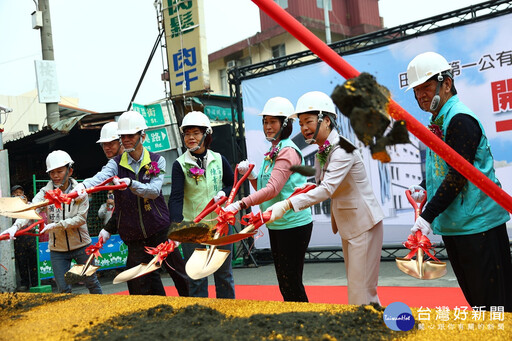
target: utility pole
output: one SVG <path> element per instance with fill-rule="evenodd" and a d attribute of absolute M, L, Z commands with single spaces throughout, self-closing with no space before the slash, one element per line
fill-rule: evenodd
<path fill-rule="evenodd" d="M 0 292 L 13 292 L 16 288 L 16 275 L 14 257 L 14 242 L 4 241 L 0 241 Z M 8 151 L 4 149 L 2 137 L 3 129 L 1 115 L 5 115 L 13 110 L 11 109 L 0 105 L 0 197 L 10 196 L 9 170 Z M 3 231 L 11 226 L 11 219 L 4 216 L 0 216 L 0 232 Z"/>
<path fill-rule="evenodd" d="M 42 12 L 43 24 L 40 30 L 42 52 L 43 60 L 54 60 L 54 52 L 52 35 L 51 18 L 50 13 L 49 0 L 38 0 L 38 10 Z M 47 118 L 47 122 L 50 126 L 60 120 L 59 107 L 58 103 L 46 103 Z"/>
<path fill-rule="evenodd" d="M 333 3 L 332 2 L 331 0 L 323 0 L 324 14 L 325 29 L 326 37 L 326 44 L 330 44 L 331 42 L 331 32 L 330 28 L 329 9 L 329 5 Z"/>

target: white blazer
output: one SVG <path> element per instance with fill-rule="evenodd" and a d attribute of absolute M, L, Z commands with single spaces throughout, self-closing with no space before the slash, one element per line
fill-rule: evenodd
<path fill-rule="evenodd" d="M 333 129 L 327 139 L 333 147 L 328 156 L 326 163 L 322 169 L 316 157 L 315 162 L 317 188 L 305 193 L 289 198 L 296 212 L 331 198 L 331 218 L 332 228 L 334 235 L 338 232 L 343 239 L 351 239 L 370 229 L 382 220 L 384 216 L 382 209 L 376 198 L 367 175 L 361 155 L 357 149 L 349 153 L 339 146 L 339 137 L 337 131 Z"/>

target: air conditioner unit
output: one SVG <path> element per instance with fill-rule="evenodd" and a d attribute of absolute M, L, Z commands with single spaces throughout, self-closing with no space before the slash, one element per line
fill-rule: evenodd
<path fill-rule="evenodd" d="M 232 68 L 236 66 L 236 60 L 231 60 L 227 62 L 226 65 L 227 69 L 228 69 Z"/>

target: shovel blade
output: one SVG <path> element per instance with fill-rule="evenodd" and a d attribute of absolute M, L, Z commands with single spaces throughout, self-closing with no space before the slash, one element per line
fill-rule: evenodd
<path fill-rule="evenodd" d="M 22 219 L 39 220 L 43 218 L 33 210 L 28 210 L 30 211 L 18 212 L 10 212 L 0 211 L 0 215 L 8 217 L 17 219 L 20 218 Z"/>
<path fill-rule="evenodd" d="M 126 282 L 134 278 L 138 273 L 142 271 L 142 269 L 148 264 L 140 264 L 136 266 L 126 270 L 118 274 L 113 280 L 113 284 L 116 284 Z"/>
<path fill-rule="evenodd" d="M 447 274 L 446 266 L 446 262 L 428 261 L 420 263 L 416 260 L 411 259 L 399 258 L 397 256 L 396 261 L 397 267 L 403 272 L 413 277 L 426 280 L 435 279 L 442 277 Z"/>
<path fill-rule="evenodd" d="M 179 223 L 172 223 L 169 229 L 168 234 L 168 238 L 174 241 L 185 243 L 201 243 L 207 240 L 212 239 L 214 233 L 213 230 L 213 226 L 206 224 L 202 223 L 184 222 Z"/>
<path fill-rule="evenodd" d="M 160 265 L 156 263 L 157 257 L 155 256 L 151 262 L 147 264 L 143 263 L 131 268 L 124 271 L 117 275 L 113 280 L 113 284 L 116 284 L 128 281 L 139 277 L 147 274 L 160 268 Z"/>
<path fill-rule="evenodd" d="M 64 277 L 67 284 L 75 284 L 82 281 L 86 279 L 86 277 L 93 275 L 100 267 L 100 266 L 93 265 L 89 265 L 85 271 L 84 273 L 84 269 L 86 265 L 82 264 L 76 264 L 67 272 L 66 273 Z"/>
<path fill-rule="evenodd" d="M 201 243 L 203 244 L 208 245 L 213 245 L 218 246 L 225 245 L 237 242 L 246 238 L 254 236 L 257 232 L 252 232 L 248 233 L 240 233 L 229 235 L 215 239 L 209 240 L 205 242 Z"/>
<path fill-rule="evenodd" d="M 145 266 L 134 278 L 140 277 L 152 272 L 160 268 L 161 266 L 161 265 L 157 263 L 158 258 L 155 256 L 152 261 Z"/>
<path fill-rule="evenodd" d="M 446 263 L 444 262 L 432 261 L 428 261 L 424 263 L 423 278 L 424 279 L 436 279 L 444 276 L 447 272 L 446 267 Z"/>
<path fill-rule="evenodd" d="M 401 258 L 397 257 L 396 262 L 398 269 L 410 276 L 420 279 L 422 279 L 421 277 L 420 270 L 418 266 L 418 262 L 416 260 L 410 259 Z"/>
<path fill-rule="evenodd" d="M 0 200 L 0 215 L 1 215 L 13 218 L 18 218 L 38 220 L 42 218 L 33 210 L 29 210 L 30 206 L 24 202 L 21 198 L 17 197 L 8 198 L 3 196 Z M 27 212 L 23 210 L 29 209 Z"/>
<path fill-rule="evenodd" d="M 215 272 L 219 269 L 230 254 L 230 250 L 215 249 L 211 255 L 209 260 L 209 254 L 207 249 L 195 249 L 195 250 L 187 262 L 185 268 L 187 275 L 191 278 L 195 280 L 200 279 L 206 277 Z"/>

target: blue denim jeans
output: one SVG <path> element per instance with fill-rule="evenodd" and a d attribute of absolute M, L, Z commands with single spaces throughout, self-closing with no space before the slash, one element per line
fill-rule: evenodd
<path fill-rule="evenodd" d="M 229 255 L 221 267 L 213 274 L 216 291 L 216 298 L 225 298 L 234 299 L 235 297 L 234 281 L 232 267 L 232 244 L 221 246 L 217 248 L 231 251 Z M 208 297 L 208 278 L 207 277 L 197 280 L 189 279 L 190 297 Z M 196 248 L 204 248 L 204 245 L 192 243 L 183 243 L 181 244 L 185 260 L 188 261 L 188 260 Z"/>
<path fill-rule="evenodd" d="M 58 293 L 71 293 L 72 285 L 67 284 L 64 277 L 65 273 L 71 268 L 71 262 L 73 259 L 79 264 L 85 264 L 89 257 L 86 253 L 85 250 L 87 246 L 67 252 L 50 251 L 50 257 L 53 271 L 57 285 Z M 84 281 L 86 286 L 91 294 L 102 294 L 102 290 L 96 275 L 94 274 L 91 276 L 87 276 Z M 92 263 L 94 265 L 94 259 Z"/>

